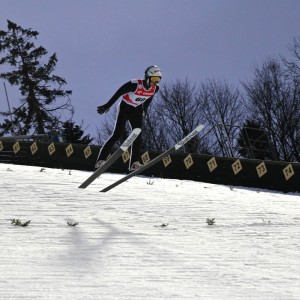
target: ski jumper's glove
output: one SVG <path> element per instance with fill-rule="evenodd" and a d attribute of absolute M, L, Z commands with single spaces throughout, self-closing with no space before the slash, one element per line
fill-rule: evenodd
<path fill-rule="evenodd" d="M 110 107 L 106 104 L 105 105 L 99 106 L 97 107 L 97 111 L 100 115 L 109 111 Z"/>

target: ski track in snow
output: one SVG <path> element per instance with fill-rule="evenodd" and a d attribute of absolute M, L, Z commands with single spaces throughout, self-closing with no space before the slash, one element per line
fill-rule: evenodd
<path fill-rule="evenodd" d="M 271 299 L 300 299 L 300 195 L 225 186 L 197 182 L 143 177 L 135 177 L 106 193 L 98 193 L 102 189 L 124 175 L 105 173 L 85 190 L 77 188 L 91 173 L 85 172 L 13 165 L 0 164 L 1 181 L 0 186 L 1 209 L 0 214 L 0 260 L 0 299 L 156 299 Z M 26 227 L 13 226 L 11 222 L 13 218 L 32 222 Z M 210 226 L 205 221 L 215 217 L 215 224 Z M 79 222 L 77 226 L 69 226 L 68 223 Z"/>

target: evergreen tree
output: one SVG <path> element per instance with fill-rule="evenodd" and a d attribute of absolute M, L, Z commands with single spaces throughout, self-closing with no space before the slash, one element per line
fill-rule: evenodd
<path fill-rule="evenodd" d="M 67 121 L 63 123 L 63 127 L 62 134 L 66 142 L 73 143 L 85 144 L 89 144 L 93 141 L 93 137 L 92 139 L 89 134 L 84 136 L 83 137 L 84 132 L 81 128 L 81 126 L 75 125 L 75 123 L 71 121 Z"/>
<path fill-rule="evenodd" d="M 42 134 L 53 129 L 59 130 L 62 125 L 60 118 L 60 114 L 62 110 L 72 112 L 73 109 L 68 96 L 73 92 L 60 88 L 67 83 L 63 78 L 52 74 L 58 61 L 55 53 L 51 55 L 46 63 L 42 63 L 45 59 L 47 52 L 43 46 L 35 47 L 34 42 L 39 33 L 30 29 L 24 29 L 16 24 L 8 20 L 7 23 L 7 31 L 0 30 L 0 65 L 9 65 L 11 71 L 5 72 L 0 74 L 0 78 L 7 80 L 12 86 L 18 86 L 22 97 L 20 105 L 12 109 L 12 121 L 7 117 L 0 126 L 0 136 L 9 132 L 13 126 L 15 133 L 25 135 L 25 134 L 34 133 Z M 10 116 L 10 112 L 1 112 L 2 115 L 6 117 Z M 57 103 L 59 98 L 67 97 L 61 103 Z"/>

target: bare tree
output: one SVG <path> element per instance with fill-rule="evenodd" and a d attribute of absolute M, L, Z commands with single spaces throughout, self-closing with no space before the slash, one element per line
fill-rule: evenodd
<path fill-rule="evenodd" d="M 299 161 L 300 145 L 300 88 L 296 81 L 291 79 L 286 76 L 286 71 L 278 61 L 274 59 L 269 59 L 260 67 L 256 67 L 254 71 L 254 75 L 251 81 L 243 83 L 248 101 L 247 108 L 251 114 L 251 118 L 266 128 L 270 135 L 276 155 L 281 160 L 290 161 L 295 160 Z"/>
<path fill-rule="evenodd" d="M 186 136 L 190 132 L 203 121 L 201 111 L 201 103 L 198 102 L 197 91 L 195 85 L 191 85 L 187 79 L 183 81 L 178 80 L 173 84 L 163 86 L 160 91 L 158 99 L 156 103 L 155 110 L 156 114 L 160 116 L 161 124 L 160 122 L 161 130 L 162 131 L 166 132 L 167 144 L 170 146 Z M 203 146 L 201 139 L 196 137 L 184 147 L 183 151 L 188 152 L 199 152 Z"/>
<path fill-rule="evenodd" d="M 282 57 L 282 60 L 287 69 L 287 72 L 288 76 L 299 83 L 300 83 L 300 38 L 296 38 L 296 36 L 293 40 L 293 44 L 289 45 L 289 49 L 292 54 L 293 59 L 288 59 L 284 57 Z"/>
<path fill-rule="evenodd" d="M 149 106 L 147 114 L 144 119 L 143 131 L 142 132 L 143 148 L 155 151 L 160 151 L 166 149 L 170 146 L 168 142 L 168 134 L 167 130 L 163 130 L 164 126 L 164 121 L 161 114 L 159 113 L 160 101 L 160 96 L 158 95 L 154 99 L 152 104 Z"/>
<path fill-rule="evenodd" d="M 233 146 L 237 137 L 237 133 L 239 129 L 238 125 L 245 119 L 243 105 L 242 103 L 239 90 L 230 86 L 225 82 L 220 80 L 212 79 L 200 85 L 198 103 L 198 105 L 202 108 L 201 114 L 206 120 L 214 134 L 210 141 L 210 148 L 212 153 L 224 156 L 235 156 L 235 151 Z"/>

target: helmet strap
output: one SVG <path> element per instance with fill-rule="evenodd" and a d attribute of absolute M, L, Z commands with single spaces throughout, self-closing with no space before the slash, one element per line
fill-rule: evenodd
<path fill-rule="evenodd" d="M 150 77 L 148 76 L 146 76 L 145 81 L 146 84 L 149 88 L 150 86 Z"/>

